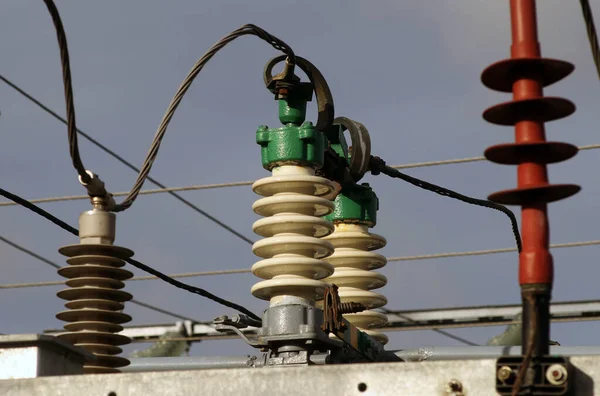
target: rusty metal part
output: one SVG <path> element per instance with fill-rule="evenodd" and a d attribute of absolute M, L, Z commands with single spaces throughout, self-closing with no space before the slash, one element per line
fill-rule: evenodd
<path fill-rule="evenodd" d="M 342 315 L 340 298 L 338 292 L 338 286 L 333 284 L 325 289 L 323 303 L 323 322 L 321 329 L 326 333 L 336 333 L 343 330 L 345 326 Z"/>
<path fill-rule="evenodd" d="M 324 77 L 317 67 L 307 60 L 296 55 L 296 65 L 306 74 L 313 86 L 317 102 L 318 118 L 315 126 L 318 131 L 325 131 L 330 129 L 334 120 L 334 106 L 333 97 L 330 89 Z M 272 87 L 272 81 L 278 76 L 272 76 L 272 71 L 274 66 L 287 58 L 286 54 L 272 59 L 266 64 L 263 74 L 264 83 L 268 87 Z"/>
<path fill-rule="evenodd" d="M 571 184 L 549 184 L 546 165 L 567 160 L 577 154 L 577 148 L 571 144 L 546 141 L 544 123 L 566 117 L 575 111 L 575 105 L 566 99 L 543 96 L 543 88 L 560 80 L 570 74 L 574 68 L 570 63 L 553 59 L 542 58 L 538 41 L 535 0 L 510 0 L 510 9 L 512 32 L 511 58 L 491 65 L 482 74 L 481 79 L 484 85 L 491 89 L 513 93 L 513 101 L 490 107 L 482 116 L 489 122 L 500 125 L 514 125 L 516 138 L 514 144 L 502 144 L 488 148 L 485 152 L 485 157 L 492 162 L 518 166 L 518 183 L 517 188 L 494 193 L 489 196 L 490 200 L 504 204 L 522 206 L 522 237 L 523 249 L 519 257 L 519 281 L 522 289 L 523 305 L 523 354 L 530 355 L 526 360 L 547 354 L 549 349 L 549 305 L 553 279 L 553 260 L 549 250 L 549 228 L 546 204 L 572 196 L 580 190 L 579 186 Z"/>
<path fill-rule="evenodd" d="M 367 309 L 363 304 L 355 302 L 343 302 L 339 304 L 339 311 L 341 314 L 345 314 L 356 313 L 361 312 Z"/>

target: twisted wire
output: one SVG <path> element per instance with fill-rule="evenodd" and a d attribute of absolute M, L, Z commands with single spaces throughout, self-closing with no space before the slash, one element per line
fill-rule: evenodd
<path fill-rule="evenodd" d="M 252 24 L 248 24 L 241 27 L 221 39 L 210 48 L 194 65 L 181 84 L 168 107 L 166 112 L 157 130 L 146 158 L 142 166 L 139 174 L 130 192 L 123 201 L 114 208 L 116 212 L 128 209 L 134 202 L 142 188 L 156 158 L 163 138 L 166 132 L 168 126 L 177 108 L 196 77 L 210 59 L 221 49 L 230 42 L 239 37 L 245 35 L 254 35 L 266 41 L 276 49 L 281 51 L 288 55 L 290 62 L 295 63 L 295 55 L 292 49 L 284 42 L 260 28 Z"/>

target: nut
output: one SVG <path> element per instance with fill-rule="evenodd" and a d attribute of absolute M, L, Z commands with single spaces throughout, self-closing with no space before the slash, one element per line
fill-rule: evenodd
<path fill-rule="evenodd" d="M 566 367 L 560 364 L 553 364 L 547 369 L 546 373 L 546 377 L 549 382 L 554 385 L 562 385 L 566 383 L 568 377 L 568 373 Z"/>
<path fill-rule="evenodd" d="M 462 384 L 459 380 L 455 379 L 451 379 L 448 383 L 446 387 L 446 393 L 450 395 L 454 395 L 459 396 L 457 395 L 462 395 L 463 388 Z"/>
<path fill-rule="evenodd" d="M 497 376 L 498 380 L 499 380 L 504 383 L 505 382 L 510 379 L 513 375 L 513 371 L 510 367 L 506 366 L 502 366 L 498 371 Z"/>

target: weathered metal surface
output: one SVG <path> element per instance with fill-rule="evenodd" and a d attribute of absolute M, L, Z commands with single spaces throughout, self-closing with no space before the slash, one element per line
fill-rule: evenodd
<path fill-rule="evenodd" d="M 42 376 L 83 374 L 83 364 L 85 359 L 93 360 L 94 356 L 80 348 L 75 347 L 48 335 L 24 334 L 0 336 L 0 380 L 26 378 L 33 378 Z"/>
<path fill-rule="evenodd" d="M 264 355 L 258 356 L 245 355 L 247 356 L 214 356 L 161 357 L 147 358 L 132 358 L 130 365 L 122 369 L 122 372 L 135 372 L 208 369 L 259 368 L 269 364 L 268 357 Z M 521 352 L 521 346 L 480 346 L 470 347 L 425 347 L 388 352 L 407 362 L 416 362 L 450 360 L 481 360 L 497 358 L 504 356 L 518 356 Z M 580 346 L 566 347 L 552 346 L 549 353 L 554 356 L 585 356 L 596 355 L 600 357 L 600 347 Z M 336 357 L 326 354 L 312 354 L 309 359 L 311 364 L 320 365 L 334 363 Z"/>
<path fill-rule="evenodd" d="M 84 396 L 115 396 L 214 395 L 258 396 L 273 395 L 299 396 L 312 395 L 342 396 L 363 395 L 393 396 L 430 395 L 448 395 L 447 390 L 457 389 L 453 384 L 460 383 L 461 391 L 466 395 L 486 396 L 495 394 L 496 360 L 469 360 L 414 363 L 383 363 L 279 368 L 254 370 L 238 369 L 139 373 L 53 377 L 32 379 L 0 381 L 0 393 L 4 396 Z M 600 357 L 572 357 L 571 362 L 576 368 L 574 376 L 575 394 L 582 396 L 600 394 Z"/>
<path fill-rule="evenodd" d="M 382 331 L 400 331 L 439 328 L 455 328 L 479 326 L 494 326 L 510 324 L 515 321 L 515 316 L 521 312 L 522 305 L 479 306 L 455 308 L 446 308 L 422 310 L 398 311 L 386 312 L 389 322 Z M 120 334 L 125 335 L 135 341 L 155 341 L 166 334 L 172 332 L 181 331 L 192 341 L 230 339 L 239 337 L 232 333 L 223 333 L 216 330 L 212 322 L 193 323 L 188 321 L 174 323 L 136 326 L 127 326 Z M 550 308 L 551 321 L 556 322 L 562 322 L 582 320 L 600 320 L 600 301 L 586 301 L 553 302 Z M 257 331 L 255 326 L 238 330 L 250 336 L 255 336 Z M 46 334 L 54 335 L 62 333 L 58 330 L 48 330 Z"/>

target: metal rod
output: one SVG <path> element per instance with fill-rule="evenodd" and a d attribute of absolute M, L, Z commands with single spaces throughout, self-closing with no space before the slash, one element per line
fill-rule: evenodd
<path fill-rule="evenodd" d="M 243 356 L 229 357 L 225 356 L 203 357 L 199 356 L 187 357 L 130 358 L 130 365 L 121 369 L 122 372 L 172 371 L 229 368 L 259 368 L 264 366 L 264 357 L 250 356 Z M 395 355 L 407 362 L 437 361 L 444 360 L 489 359 L 504 356 L 516 356 L 520 354 L 520 346 L 481 346 L 479 347 L 425 347 L 393 351 Z M 564 356 L 600 356 L 600 347 L 590 346 L 551 346 L 550 354 Z M 328 355 L 312 355 L 310 360 L 312 364 L 323 365 Z"/>
<path fill-rule="evenodd" d="M 520 346 L 470 346 L 468 347 L 423 347 L 419 348 L 394 351 L 395 355 L 406 361 L 412 361 L 454 360 L 475 359 L 484 359 L 497 358 L 503 356 L 517 356 L 521 354 Z M 566 356 L 577 356 L 600 355 L 600 347 L 578 346 L 551 346 L 550 351 L 551 355 Z"/>

